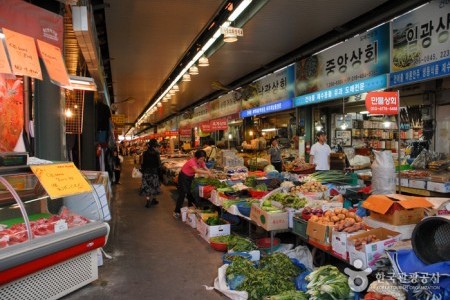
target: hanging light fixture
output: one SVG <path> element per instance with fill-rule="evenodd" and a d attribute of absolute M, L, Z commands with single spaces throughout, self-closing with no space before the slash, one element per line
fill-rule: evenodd
<path fill-rule="evenodd" d="M 199 72 L 198 68 L 194 65 L 189 69 L 189 74 L 192 75 L 198 75 L 199 73 Z"/>
<path fill-rule="evenodd" d="M 164 103 L 167 103 L 169 99 L 167 97 L 163 97 L 161 101 Z"/>
<path fill-rule="evenodd" d="M 182 80 L 183 82 L 187 82 L 191 81 L 191 77 L 190 74 L 187 73 L 182 76 Z"/>
<path fill-rule="evenodd" d="M 172 88 L 172 90 L 176 91 L 177 93 L 179 91 L 179 87 L 176 83 Z"/>
<path fill-rule="evenodd" d="M 162 103 L 160 102 L 158 102 L 157 105 L 157 107 L 162 107 Z"/>
<path fill-rule="evenodd" d="M 236 34 L 231 32 L 228 32 L 224 34 L 224 36 L 223 41 L 227 43 L 229 43 L 236 42 L 238 39 Z"/>
<path fill-rule="evenodd" d="M 176 94 L 176 91 L 172 89 L 169 91 L 169 95 L 173 96 L 174 95 Z"/>
<path fill-rule="evenodd" d="M 205 67 L 209 66 L 209 61 L 207 57 L 203 56 L 199 59 L 198 64 L 198 66 L 201 67 Z"/>

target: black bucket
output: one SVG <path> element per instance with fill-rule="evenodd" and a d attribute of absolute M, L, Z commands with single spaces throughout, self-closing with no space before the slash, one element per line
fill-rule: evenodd
<path fill-rule="evenodd" d="M 415 253 L 424 263 L 431 264 L 446 261 L 450 261 L 450 218 L 438 217 L 429 217 L 424 219 L 416 225 L 412 234 L 412 246 Z"/>

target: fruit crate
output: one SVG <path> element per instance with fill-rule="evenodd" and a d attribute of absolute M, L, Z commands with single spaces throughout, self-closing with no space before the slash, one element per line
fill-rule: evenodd
<path fill-rule="evenodd" d="M 307 227 L 307 221 L 297 217 L 294 217 L 293 220 L 293 232 L 298 235 L 302 238 L 304 239 L 308 239 L 308 237 L 306 233 Z"/>

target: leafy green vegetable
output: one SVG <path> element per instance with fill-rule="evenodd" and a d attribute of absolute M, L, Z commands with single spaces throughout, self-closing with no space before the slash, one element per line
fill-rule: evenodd
<path fill-rule="evenodd" d="M 267 191 L 268 189 L 266 185 L 267 184 L 261 183 L 263 184 L 259 184 L 254 187 L 255 190 L 260 191 Z"/>
<path fill-rule="evenodd" d="M 301 291 L 287 291 L 276 295 L 272 296 L 268 299 L 271 300 L 308 300 L 308 295 Z"/>
<path fill-rule="evenodd" d="M 294 264 L 288 256 L 282 253 L 278 252 L 274 252 L 273 254 L 263 257 L 260 261 L 260 269 L 264 270 L 268 270 L 272 272 L 277 273 L 281 276 L 285 277 L 287 279 L 291 279 L 297 276 L 302 270 Z"/>
<path fill-rule="evenodd" d="M 257 184 L 256 176 L 249 176 L 245 179 L 244 183 L 247 187 L 251 187 L 254 188 Z"/>
<path fill-rule="evenodd" d="M 216 216 L 214 217 L 209 217 L 206 221 L 205 223 L 210 226 L 214 226 L 226 224 L 227 223 L 223 220 L 219 218 L 221 217 Z"/>
<path fill-rule="evenodd" d="M 284 206 L 287 206 L 296 209 L 303 208 L 307 203 L 308 202 L 306 198 L 302 198 L 298 197 L 298 196 L 280 192 L 280 193 L 273 194 L 267 199 L 270 200 L 276 201 L 280 203 Z"/>
<path fill-rule="evenodd" d="M 237 252 L 246 252 L 254 250 L 258 249 L 257 248 L 256 244 L 250 240 L 246 238 L 236 235 L 231 235 L 229 236 L 228 245 L 228 249 Z"/>
<path fill-rule="evenodd" d="M 211 237 L 210 240 L 211 242 L 220 243 L 226 243 L 228 244 L 230 237 L 230 235 L 223 235 L 225 236 L 221 236 Z"/>
<path fill-rule="evenodd" d="M 309 282 L 307 286 L 307 294 L 311 296 L 310 299 L 315 300 L 327 300 L 344 299 L 348 297 L 350 293 L 350 289 L 348 285 L 348 281 L 347 277 L 343 274 L 335 267 L 330 265 L 326 265 L 319 268 L 310 273 L 305 279 Z"/>

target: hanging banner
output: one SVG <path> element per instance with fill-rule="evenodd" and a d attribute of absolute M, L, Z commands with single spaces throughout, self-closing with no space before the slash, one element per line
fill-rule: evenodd
<path fill-rule="evenodd" d="M 225 116 L 225 118 L 223 118 L 212 120 L 210 121 L 211 131 L 224 130 L 228 130 L 228 120 Z"/>
<path fill-rule="evenodd" d="M 66 87 L 66 88 L 70 87 L 70 83 L 69 78 L 63 58 L 60 48 L 48 43 L 38 40 L 37 42 L 40 53 L 50 77 L 51 81 L 57 85 Z"/>
<path fill-rule="evenodd" d="M 293 107 L 293 103 L 292 99 L 288 99 L 286 100 L 285 100 L 269 104 L 259 107 L 242 111 L 241 110 L 240 117 L 242 118 L 254 116 L 264 114 L 272 113 L 289 109 Z"/>
<path fill-rule="evenodd" d="M 399 94 L 396 90 L 396 92 L 369 92 L 366 97 L 365 102 L 366 107 L 367 111 L 371 114 L 396 115 L 399 113 Z"/>
<path fill-rule="evenodd" d="M 193 121 L 191 121 L 195 124 L 197 124 L 207 120 L 210 119 L 209 112 L 209 103 L 206 103 L 194 108 Z"/>
<path fill-rule="evenodd" d="M 211 125 L 209 121 L 205 122 L 203 122 L 199 124 L 200 130 L 204 133 L 209 133 L 213 130 L 211 130 Z"/>
<path fill-rule="evenodd" d="M 124 114 L 112 114 L 111 117 L 112 121 L 116 127 L 123 127 L 125 124 L 126 119 L 126 115 Z"/>
<path fill-rule="evenodd" d="M 7 29 L 3 27 L 3 32 L 5 36 L 5 39 L 14 74 L 27 76 L 35 78 L 42 80 L 42 74 L 39 62 L 36 46 L 33 38 L 27 36 Z"/>
<path fill-rule="evenodd" d="M 180 128 L 179 131 L 180 136 L 185 137 L 190 137 L 192 134 L 192 128 L 188 127 L 184 128 Z"/>
<path fill-rule="evenodd" d="M 320 53 L 302 60 L 296 63 L 296 83 L 295 87 L 297 96 L 320 91 L 327 90 L 354 82 L 372 78 L 379 75 L 389 73 L 390 54 L 389 39 L 389 24 L 384 24 L 372 30 L 352 38 L 342 43 Z"/>
<path fill-rule="evenodd" d="M 243 110 L 247 110 L 255 107 L 259 107 L 267 104 L 286 99 L 294 98 L 294 92 L 295 70 L 294 65 L 291 65 L 277 72 L 268 75 L 256 81 L 237 91 L 239 93 L 241 93 L 240 98 L 242 99 L 241 108 Z"/>
<path fill-rule="evenodd" d="M 450 34 L 449 30 L 450 22 L 450 1 L 431 1 L 430 3 L 420 8 L 398 18 L 392 21 L 392 30 L 391 34 L 392 42 L 392 56 L 390 82 L 390 86 L 406 84 L 450 75 Z"/>
<path fill-rule="evenodd" d="M 11 67 L 9 63 L 5 49 L 2 41 L 0 39 L 0 73 L 5 74 L 13 74 Z"/>
<path fill-rule="evenodd" d="M 49 43 L 63 50 L 63 16 L 29 3 L 29 2 L 21 0 L 0 0 L 0 28 L 6 27 L 9 29 L 39 40 Z"/>
<path fill-rule="evenodd" d="M 301 106 L 328 101 L 334 99 L 346 97 L 353 95 L 359 94 L 370 91 L 376 90 L 383 89 L 387 87 L 387 75 L 380 75 L 375 77 L 359 81 L 353 82 L 343 85 L 328 89 L 322 90 L 317 92 L 299 96 L 294 99 L 294 106 Z"/>
<path fill-rule="evenodd" d="M 234 114 L 239 113 L 241 109 L 241 101 L 239 97 L 239 93 L 235 91 L 231 92 L 227 93 L 229 94 L 224 95 L 219 98 L 219 109 L 218 107 L 220 114 L 216 117 L 225 116 L 226 116 Z"/>

